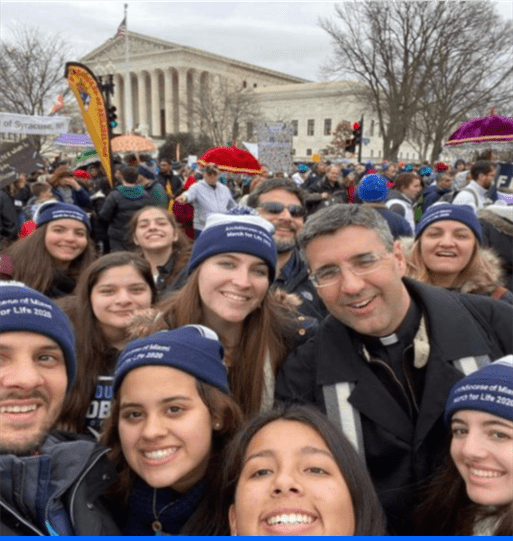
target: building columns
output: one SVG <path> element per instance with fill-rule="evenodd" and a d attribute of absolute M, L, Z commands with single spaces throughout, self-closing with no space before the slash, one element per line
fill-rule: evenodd
<path fill-rule="evenodd" d="M 152 117 L 151 134 L 155 137 L 159 137 L 163 134 L 161 133 L 160 114 L 159 86 L 159 73 L 156 69 L 150 73 L 151 77 L 151 109 Z"/>
<path fill-rule="evenodd" d="M 178 76 L 178 102 L 179 112 L 178 116 L 179 120 L 179 132 L 188 132 L 188 126 L 187 118 L 188 108 L 187 83 L 187 68 L 181 68 L 177 70 Z"/>
<path fill-rule="evenodd" d="M 165 123 L 166 135 L 174 132 L 173 113 L 173 82 L 172 73 L 170 69 L 166 69 L 164 72 L 164 93 L 165 115 Z"/>
<path fill-rule="evenodd" d="M 146 72 L 142 71 L 137 73 L 138 97 L 139 123 L 139 131 L 145 125 L 149 127 L 148 123 L 147 106 L 147 100 L 146 77 Z"/>

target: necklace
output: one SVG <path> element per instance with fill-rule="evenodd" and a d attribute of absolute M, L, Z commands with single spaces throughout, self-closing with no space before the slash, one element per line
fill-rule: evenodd
<path fill-rule="evenodd" d="M 156 535 L 163 535 L 163 526 L 159 519 L 162 512 L 174 504 L 175 502 L 173 501 L 164 506 L 157 514 L 156 505 L 156 494 L 157 490 L 155 487 L 153 494 L 153 501 L 152 506 L 153 514 L 155 519 L 152 523 L 152 528 Z"/>

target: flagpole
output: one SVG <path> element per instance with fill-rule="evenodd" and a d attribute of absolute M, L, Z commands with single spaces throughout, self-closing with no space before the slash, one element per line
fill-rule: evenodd
<path fill-rule="evenodd" d="M 126 117 L 126 133 L 131 133 L 133 125 L 132 118 L 132 96 L 131 79 L 129 65 L 129 43 L 128 36 L 127 13 L 128 4 L 124 4 L 124 17 L 126 30 L 125 31 L 125 70 L 126 74 L 125 81 L 125 97 L 126 101 L 125 105 Z"/>

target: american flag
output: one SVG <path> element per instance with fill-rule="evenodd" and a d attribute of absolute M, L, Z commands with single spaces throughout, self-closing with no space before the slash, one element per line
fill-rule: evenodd
<path fill-rule="evenodd" d="M 126 23 L 126 14 L 124 18 L 122 21 L 117 30 L 117 32 L 113 39 L 116 39 L 120 37 L 123 37 L 125 34 L 127 26 Z"/>

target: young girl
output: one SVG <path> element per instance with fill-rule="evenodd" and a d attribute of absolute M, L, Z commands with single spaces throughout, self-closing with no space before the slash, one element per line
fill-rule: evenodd
<path fill-rule="evenodd" d="M 219 519 L 219 535 L 225 534 L 227 517 L 231 535 L 345 535 L 385 535 L 385 519 L 370 478 L 363 463 L 345 436 L 318 411 L 307 406 L 291 406 L 270 411 L 257 417 L 245 425 L 232 441 L 225 456 L 220 499 L 222 515 Z"/>
<path fill-rule="evenodd" d="M 77 279 L 86 267 L 94 261 L 95 255 L 94 247 L 90 237 L 90 223 L 87 214 L 76 205 L 53 201 L 41 205 L 34 217 L 37 228 L 33 233 L 26 237 L 17 241 L 4 251 L 5 255 L 11 255 L 14 269 L 12 278 L 22 282 L 51 298 L 59 298 L 70 294 L 75 288 Z"/>
<path fill-rule="evenodd" d="M 482 235 L 480 223 L 472 209 L 468 206 L 443 203 L 433 205 L 425 212 L 416 229 L 415 241 L 407 258 L 407 275 L 424 282 L 462 292 L 486 295 L 513 304 L 513 294 L 504 287 L 502 264 L 491 249 L 481 247 Z"/>
<path fill-rule="evenodd" d="M 148 309 L 155 300 L 156 290 L 149 265 L 141 256 L 128 252 L 119 252 L 101 257 L 84 272 L 77 287 L 76 296 L 67 300 L 62 305 L 70 317 L 75 328 L 78 372 L 77 380 L 64 406 L 61 422 L 67 429 L 79 432 L 92 431 L 96 436 L 109 413 L 112 396 L 112 378 L 117 358 L 120 352 L 129 341 L 128 328 L 135 310 Z"/>
<path fill-rule="evenodd" d="M 119 358 L 114 379 L 114 405 L 103 438 L 104 443 L 112 449 L 111 456 L 121 476 L 109 497 L 118 514 L 119 523 L 124 535 L 211 535 L 217 525 L 210 509 L 219 495 L 213 479 L 224 458 L 224 447 L 237 429 L 241 420 L 240 410 L 229 394 L 226 368 L 223 363 L 223 349 L 214 331 L 199 325 L 190 325 L 170 331 L 164 331 L 130 342 Z"/>
<path fill-rule="evenodd" d="M 225 359 L 229 372 L 230 386 L 235 399 L 245 414 L 251 414 L 272 407 L 275 375 L 279 366 L 291 348 L 296 332 L 298 340 L 306 335 L 306 331 L 275 299 L 268 291 L 275 277 L 276 261 L 276 249 L 272 234 L 273 226 L 261 217 L 253 215 L 229 215 L 213 214 L 208 217 L 203 234 L 195 242 L 187 269 L 188 277 L 185 285 L 154 307 L 160 314 L 156 319 L 154 329 L 173 328 L 189 324 L 200 324 L 208 326 L 218 334 L 225 348 Z"/>
<path fill-rule="evenodd" d="M 143 256 L 150 264 L 157 289 L 160 293 L 170 287 L 188 262 L 190 254 L 190 241 L 186 236 L 174 217 L 165 209 L 153 206 L 149 206 L 141 209 L 134 214 L 129 224 L 129 235 L 134 245 L 139 246 Z"/>
<path fill-rule="evenodd" d="M 458 381 L 450 391 L 445 410 L 445 423 L 451 430 L 450 455 L 434 482 L 420 514 L 418 535 L 513 535 L 513 356 L 509 355 Z"/>

